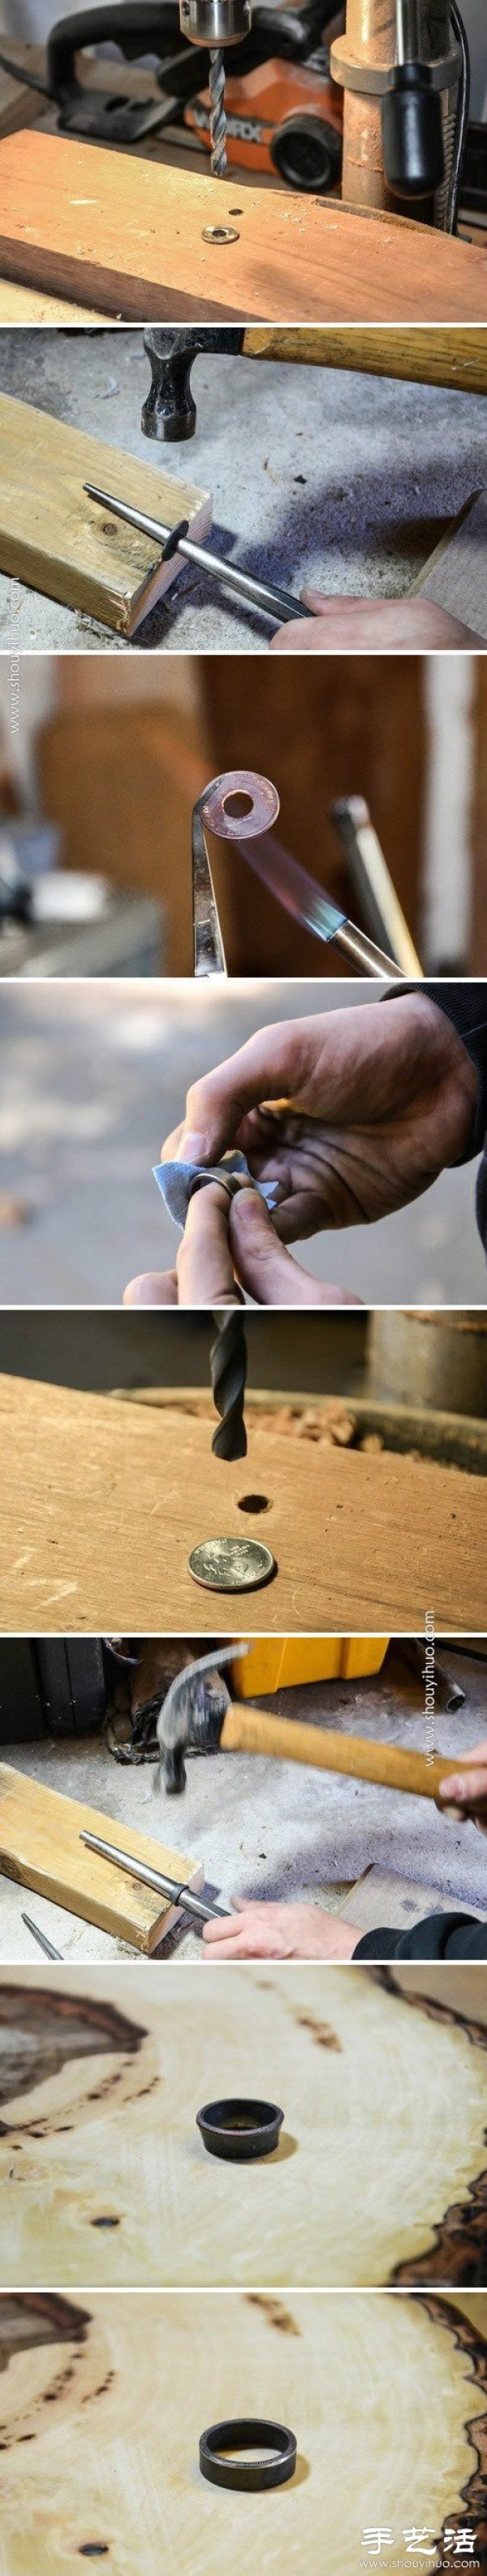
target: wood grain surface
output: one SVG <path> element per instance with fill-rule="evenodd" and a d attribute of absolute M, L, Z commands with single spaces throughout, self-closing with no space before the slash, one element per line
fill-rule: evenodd
<path fill-rule="evenodd" d="M 460 1913 L 464 1911 L 464 1902 L 448 1894 L 448 1898 L 438 1886 L 425 1885 L 411 1877 L 384 1870 L 376 1863 L 371 1863 L 347 1893 L 339 1909 L 344 1918 L 361 1932 L 392 1926 L 406 1931 L 428 1914 L 446 1910 Z M 487 1920 L 487 1890 L 484 1908 L 476 1905 L 470 1908 L 477 1920 Z"/>
<path fill-rule="evenodd" d="M 487 320 L 487 254 L 437 230 L 392 219 L 353 213 L 332 202 L 272 189 L 246 188 L 238 194 L 238 177 L 225 181 L 152 162 L 32 129 L 0 141 L 0 272 L 6 278 L 104 308 L 123 320 L 185 320 L 294 321 L 481 322 Z M 203 238 L 210 227 L 229 227 L 238 238 L 223 245 Z"/>
<path fill-rule="evenodd" d="M 485 326 L 464 328 L 437 327 L 433 337 L 422 328 L 361 328 L 357 323 L 350 328 L 329 327 L 324 334 L 305 325 L 287 328 L 249 327 L 244 333 L 243 354 L 251 358 L 318 365 L 442 385 L 479 394 L 487 393 L 487 331 Z"/>
<path fill-rule="evenodd" d="M 130 636 L 167 588 L 184 561 L 176 556 L 162 564 L 160 544 L 107 513 L 84 493 L 85 482 L 96 483 L 174 527 L 181 518 L 188 519 L 192 535 L 198 539 L 209 532 L 212 514 L 211 495 L 181 477 L 157 470 L 27 404 L 0 394 L 0 568 L 48 595 L 89 614 L 124 635 Z"/>
<path fill-rule="evenodd" d="M 479 639 L 487 643 L 487 489 L 474 495 L 442 538 L 411 587 L 409 596 L 419 595 L 429 598 L 472 629 L 472 643 Z"/>
<path fill-rule="evenodd" d="M 393 1970 L 323 1966 L 201 1968 L 174 1964 L 167 1981 L 140 1965 L 115 1971 L 3 1971 L 0 1981 L 0 2216 L 3 2286 L 120 2288 L 385 2287 L 397 2277 L 449 2286 L 469 2279 L 484 2225 L 487 2192 L 485 1975 L 473 1967 L 468 1997 L 456 2004 L 454 1972 L 432 1997 L 418 1995 L 414 1969 L 405 1970 L 398 1990 Z M 231 2095 L 272 2099 L 285 2111 L 278 2151 L 258 2164 L 235 2165 L 207 2156 L 195 2124 L 201 2105 Z"/>
<path fill-rule="evenodd" d="M 397 2534 L 426 2526 L 433 2542 L 457 2518 L 479 2521 L 479 2459 L 484 2448 L 487 2345 L 455 2307 L 441 2298 L 300 2294 L 286 2297 L 205 2294 L 108 2296 L 90 2291 L 72 2309 L 69 2299 L 5 2299 L 0 2441 L 7 2446 L 1 2528 L 5 2576 L 69 2576 L 78 2556 L 104 2553 L 115 2576 L 172 2576 L 176 2566 L 187 2576 L 229 2576 L 264 2567 L 267 2576 L 323 2576 L 324 2533 L 332 2576 L 354 2576 L 363 2556 L 362 2534 L 378 2523 Z M 298 2450 L 296 2473 L 285 2489 L 241 2496 L 211 2487 L 199 2476 L 199 2435 L 211 2423 L 237 2413 L 264 2415 L 294 2428 Z M 433 2571 L 441 2562 L 439 2549 L 426 2563 Z"/>
<path fill-rule="evenodd" d="M 425 1602 L 434 1601 L 437 1631 L 481 1631 L 486 1623 L 487 1479 L 411 1457 L 326 1450 L 302 1440 L 291 1447 L 285 1434 L 259 1428 L 249 1416 L 248 1457 L 239 1466 L 212 1455 L 210 1425 L 179 1412 L 3 1375 L 0 1379 L 0 1433 L 9 1468 L 0 1499 L 0 1592 L 2 1628 L 7 1632 L 74 1631 L 101 1633 L 188 1632 L 233 1633 L 245 1599 L 245 1632 L 422 1630 Z M 187 1564 L 191 1549 L 207 1537 L 248 1534 L 250 1523 L 238 1504 L 252 1490 L 268 1497 L 269 1509 L 250 1526 L 270 1546 L 278 1570 L 264 1591 L 216 1594 L 194 1583 Z"/>
<path fill-rule="evenodd" d="M 177 1917 L 173 1904 L 84 1846 L 79 1837 L 87 1830 L 121 1847 L 152 1867 L 199 1888 L 205 1879 L 202 1867 L 156 1838 L 112 1822 L 110 1815 L 62 1795 L 9 1766 L 0 1762 L 0 1869 L 5 1875 L 146 1952 L 153 1951 Z"/>

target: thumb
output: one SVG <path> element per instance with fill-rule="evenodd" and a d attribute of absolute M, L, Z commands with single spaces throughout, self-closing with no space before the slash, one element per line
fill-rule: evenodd
<path fill-rule="evenodd" d="M 232 1256 L 244 1289 L 261 1305 L 294 1307 L 317 1305 L 358 1305 L 360 1301 L 346 1292 L 326 1287 L 305 1272 L 293 1259 L 275 1233 L 271 1217 L 264 1201 L 255 1190 L 240 1190 L 231 1203 L 229 1233 Z"/>
<path fill-rule="evenodd" d="M 242 1048 L 190 1088 L 187 1095 L 184 1127 L 179 1147 L 180 1158 L 187 1161 L 216 1163 L 224 1149 L 234 1141 L 245 1113 L 267 1099 L 276 1100 L 293 1088 L 294 1039 L 302 1047 L 301 1023 L 284 1023 L 257 1032 Z"/>

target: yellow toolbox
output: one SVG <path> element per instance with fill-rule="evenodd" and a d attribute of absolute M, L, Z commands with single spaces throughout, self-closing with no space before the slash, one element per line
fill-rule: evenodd
<path fill-rule="evenodd" d="M 352 1679 L 376 1673 L 381 1669 L 390 1638 L 373 1636 L 329 1637 L 319 1635 L 314 1637 L 259 1637 L 251 1643 L 248 1655 L 231 1667 L 231 1686 L 237 1699 L 251 1699 L 274 1692 L 281 1687 L 337 1678 Z"/>

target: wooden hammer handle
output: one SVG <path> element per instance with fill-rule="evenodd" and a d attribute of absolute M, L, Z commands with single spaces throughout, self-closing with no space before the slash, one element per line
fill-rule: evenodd
<path fill-rule="evenodd" d="M 436 1799 L 440 1781 L 458 1769 L 458 1764 L 436 1756 L 429 1759 L 419 1753 L 349 1735 L 321 1729 L 316 1726 L 270 1716 L 245 1703 L 233 1703 L 225 1715 L 220 1740 L 221 1748 L 270 1756 L 352 1776 L 418 1795 Z"/>
<path fill-rule="evenodd" d="M 413 327 L 391 326 L 344 327 L 307 325 L 270 327 L 256 325 L 244 328 L 242 346 L 243 354 L 249 357 L 320 365 L 440 385 L 478 393 L 487 393 L 487 332 L 483 326 L 469 328 L 440 326 L 433 331 Z"/>

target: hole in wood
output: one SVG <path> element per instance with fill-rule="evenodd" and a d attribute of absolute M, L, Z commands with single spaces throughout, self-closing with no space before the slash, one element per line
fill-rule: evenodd
<path fill-rule="evenodd" d="M 236 790 L 223 797 L 223 810 L 236 818 L 241 818 L 252 812 L 254 799 L 247 791 Z"/>
<path fill-rule="evenodd" d="M 269 1507 L 269 1503 L 268 1498 L 261 1494 L 255 1493 L 250 1493 L 239 1499 L 238 1506 L 239 1509 L 249 1514 L 257 1514 L 266 1511 Z"/>
<path fill-rule="evenodd" d="M 108 2229 L 117 2228 L 120 2223 L 119 2217 L 115 2216 L 102 2214 L 91 2221 L 92 2226 L 96 2228 L 103 2228 Z"/>

